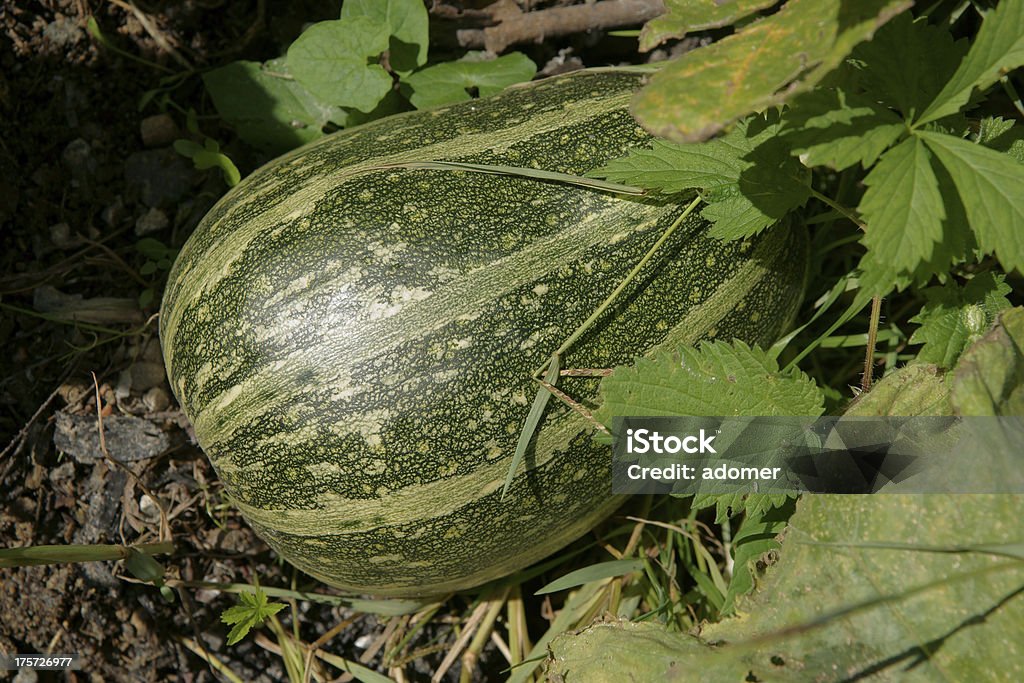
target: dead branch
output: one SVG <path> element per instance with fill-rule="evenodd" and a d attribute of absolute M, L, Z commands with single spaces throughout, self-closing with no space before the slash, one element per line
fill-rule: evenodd
<path fill-rule="evenodd" d="M 514 0 L 499 0 L 486 8 L 496 25 L 483 28 L 463 29 L 456 32 L 461 47 L 478 49 L 482 47 L 489 52 L 497 54 L 514 44 L 529 42 L 540 42 L 549 37 L 600 29 L 604 29 L 641 24 L 665 12 L 663 0 L 607 0 L 563 7 L 558 7 L 528 12 L 523 12 Z"/>

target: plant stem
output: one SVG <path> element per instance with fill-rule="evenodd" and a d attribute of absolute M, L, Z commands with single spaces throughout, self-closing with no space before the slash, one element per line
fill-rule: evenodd
<path fill-rule="evenodd" d="M 811 188 L 810 191 L 812 196 L 836 211 L 840 213 L 857 225 L 861 230 L 865 229 L 865 225 L 850 208 L 845 207 L 823 194 Z"/>
<path fill-rule="evenodd" d="M 872 300 L 872 307 L 870 316 L 868 336 L 866 348 L 865 365 L 861 386 L 863 391 L 868 391 L 872 385 L 873 365 L 873 358 L 877 337 L 881 303 L 881 297 L 875 296 Z"/>

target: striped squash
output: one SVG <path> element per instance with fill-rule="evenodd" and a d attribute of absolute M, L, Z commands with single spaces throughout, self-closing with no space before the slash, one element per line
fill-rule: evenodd
<path fill-rule="evenodd" d="M 585 532 L 622 502 L 610 493 L 610 448 L 591 442 L 591 430 L 579 415 L 553 400 L 504 501 L 500 489 L 536 388 L 529 376 L 600 303 L 682 210 L 676 205 L 528 178 L 393 167 L 397 164 L 441 160 L 528 167 L 580 175 L 650 139 L 626 111 L 641 77 L 623 71 L 592 71 L 554 78 L 444 109 L 402 114 L 328 137 L 270 162 L 233 189 L 210 211 L 183 248 L 170 274 L 159 324 L 164 356 L 172 388 L 234 503 L 265 541 L 301 570 L 343 589 L 385 596 L 433 595 L 477 585 L 531 564 Z M 696 217 L 681 227 L 612 308 L 563 358 L 563 367 L 612 367 L 659 347 L 732 337 L 763 343 L 775 338 L 794 313 L 805 275 L 806 239 L 796 231 L 777 230 L 749 242 L 725 244 L 705 237 L 706 224 Z M 596 396 L 595 379 L 565 378 L 564 389 L 586 403 Z"/>

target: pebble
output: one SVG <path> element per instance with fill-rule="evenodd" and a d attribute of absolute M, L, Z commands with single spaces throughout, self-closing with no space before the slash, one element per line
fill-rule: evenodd
<path fill-rule="evenodd" d="M 106 225 L 110 227 L 114 227 L 118 226 L 125 216 L 125 208 L 122 196 L 120 194 L 115 197 L 114 201 L 103 209 L 101 213 L 101 218 Z"/>
<path fill-rule="evenodd" d="M 169 221 L 167 214 L 160 209 L 155 207 L 149 209 L 146 213 L 139 217 L 136 222 L 134 231 L 137 236 L 142 236 L 158 232 L 168 227 Z"/>
<path fill-rule="evenodd" d="M 131 385 L 133 390 L 139 393 L 144 393 L 152 388 L 162 385 L 165 377 L 164 365 L 160 362 L 142 360 L 131 366 Z"/>
<path fill-rule="evenodd" d="M 172 117 L 167 114 L 157 114 L 143 119 L 140 123 L 140 134 L 145 147 L 159 147 L 171 144 L 179 137 L 179 130 Z"/>
<path fill-rule="evenodd" d="M 67 48 L 77 43 L 85 37 L 83 30 L 79 27 L 74 19 L 67 17 L 60 16 L 50 23 L 43 29 L 43 38 L 55 48 Z"/>
<path fill-rule="evenodd" d="M 161 412 L 167 409 L 170 405 L 170 400 L 167 394 L 160 386 L 150 388 L 143 396 L 143 402 L 149 412 Z"/>
<path fill-rule="evenodd" d="M 86 180 L 95 172 L 97 163 L 93 156 L 91 147 L 87 141 L 82 138 L 76 138 L 65 147 L 62 153 L 62 161 L 67 169 L 76 180 Z"/>
<path fill-rule="evenodd" d="M 69 224 L 64 222 L 49 226 L 50 240 L 57 248 L 64 250 L 75 248 L 80 245 L 81 241 L 77 236 L 72 235 Z"/>

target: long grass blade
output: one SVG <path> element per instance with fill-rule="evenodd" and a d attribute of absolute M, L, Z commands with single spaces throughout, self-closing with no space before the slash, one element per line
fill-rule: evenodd
<path fill-rule="evenodd" d="M 534 595 L 541 595 L 555 592 L 578 586 L 589 582 L 623 575 L 642 570 L 645 563 L 643 559 L 634 558 L 630 559 L 614 560 L 591 565 L 571 572 L 549 583 L 537 591 Z"/>
<path fill-rule="evenodd" d="M 535 432 L 548 401 L 552 395 L 546 387 L 540 386 L 530 411 L 521 431 L 512 461 L 507 472 L 501 496 L 502 501 L 509 489 L 518 467 L 524 458 L 528 446 Z M 560 369 L 559 357 L 555 354 L 551 359 L 544 379 L 549 385 L 554 385 L 558 378 Z"/>
<path fill-rule="evenodd" d="M 560 183 L 619 194 L 639 196 L 647 192 L 642 188 L 591 178 L 546 170 L 520 167 L 441 161 L 426 161 L 422 162 L 406 162 L 382 165 L 374 167 L 378 169 L 397 168 L 416 170 L 442 170 L 471 172 L 495 175 L 513 176 Z"/>

